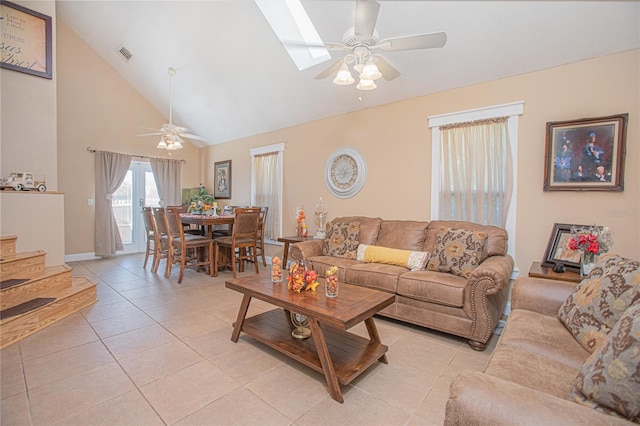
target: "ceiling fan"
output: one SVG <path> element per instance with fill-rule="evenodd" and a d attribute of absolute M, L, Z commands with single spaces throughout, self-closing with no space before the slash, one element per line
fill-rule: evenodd
<path fill-rule="evenodd" d="M 184 140 L 183 138 L 198 140 L 204 140 L 204 139 L 196 135 L 188 133 L 188 129 L 174 124 L 172 121 L 172 79 L 177 74 L 174 68 L 169 67 L 168 69 L 169 79 L 170 105 L 169 118 L 169 123 L 164 124 L 158 129 L 146 128 L 154 131 L 153 133 L 149 133 L 137 135 L 138 136 L 161 136 L 161 139 L 156 148 L 165 149 L 169 151 L 177 150 L 183 148 Z"/>
<path fill-rule="evenodd" d="M 349 85 L 355 81 L 349 68 L 350 64 L 359 74 L 360 81 L 357 87 L 361 90 L 371 90 L 377 87 L 373 81 L 381 77 L 387 80 L 393 80 L 399 76 L 400 72 L 396 69 L 381 55 L 372 53 L 378 50 L 389 52 L 436 48 L 444 47 L 448 38 L 444 32 L 437 32 L 390 38 L 380 39 L 375 28 L 381 3 L 371 0 L 356 0 L 355 26 L 347 30 L 341 43 L 332 42 L 324 43 L 324 47 L 329 50 L 343 50 L 348 52 L 346 56 L 337 60 L 314 78 L 323 79 L 338 71 L 334 83 L 341 85 Z"/>

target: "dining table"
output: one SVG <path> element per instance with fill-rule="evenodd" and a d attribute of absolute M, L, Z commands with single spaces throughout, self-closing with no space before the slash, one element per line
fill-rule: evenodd
<path fill-rule="evenodd" d="M 234 214 L 224 215 L 209 215 L 203 214 L 181 213 L 180 216 L 183 224 L 196 225 L 204 227 L 206 236 L 211 238 L 213 233 L 213 227 L 216 225 L 229 225 L 230 231 L 233 224 L 235 216 Z"/>

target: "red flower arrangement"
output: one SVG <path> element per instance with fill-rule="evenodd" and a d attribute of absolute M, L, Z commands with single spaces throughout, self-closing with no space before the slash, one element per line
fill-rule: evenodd
<path fill-rule="evenodd" d="M 613 243 L 613 237 L 611 231 L 606 227 L 602 227 L 594 225 L 589 227 L 578 227 L 574 226 L 571 230 L 572 236 L 568 241 L 567 246 L 572 250 L 578 250 L 587 253 L 599 254 L 608 252 Z"/>

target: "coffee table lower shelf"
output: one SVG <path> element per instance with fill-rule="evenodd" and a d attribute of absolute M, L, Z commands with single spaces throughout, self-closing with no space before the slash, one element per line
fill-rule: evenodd
<path fill-rule="evenodd" d="M 290 322 L 288 313 L 281 309 L 276 309 L 245 319 L 242 328 L 243 332 L 278 351 L 323 374 L 323 370 L 313 338 L 303 339 L 294 338 L 291 333 L 294 327 Z M 362 372 L 377 361 L 382 360 L 389 347 L 382 344 L 336 328 L 325 326 L 322 330 L 338 381 L 342 385 L 348 384 Z"/>

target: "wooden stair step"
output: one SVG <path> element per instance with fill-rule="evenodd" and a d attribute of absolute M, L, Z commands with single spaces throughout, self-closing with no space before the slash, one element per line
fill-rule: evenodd
<path fill-rule="evenodd" d="M 0 282 L 0 290 L 8 289 L 8 288 L 25 283 L 26 282 L 30 281 L 29 277 L 24 279 L 8 279 L 1 281 Z"/>
<path fill-rule="evenodd" d="M 2 236 L 0 239 L 0 259 L 11 256 L 15 256 L 16 252 L 16 244 L 17 236 Z"/>
<path fill-rule="evenodd" d="M 32 334 L 72 314 L 97 301 L 96 290 L 96 283 L 85 277 L 73 277 L 71 286 L 57 291 L 48 297 L 56 297 L 56 300 L 37 309 L 13 317 L 0 320 L 0 348 L 3 348 Z"/>
<path fill-rule="evenodd" d="M 21 278 L 28 278 L 35 277 L 41 274 L 44 270 L 46 252 L 41 250 L 34 252 L 19 253 L 13 256 L 2 257 L 0 260 L 0 276 L 3 280 L 16 277 Z"/>
<path fill-rule="evenodd" d="M 27 280 L 19 284 L 1 289 L 0 306 L 0 311 L 39 297 L 54 297 L 57 292 L 72 285 L 72 268 L 67 265 L 60 266 L 46 267 L 40 275 L 35 277 L 23 277 L 21 273 L 11 279 L 3 280 L 3 283 L 15 280 Z"/>
<path fill-rule="evenodd" d="M 21 315 L 39 308 L 52 302 L 56 300 L 56 298 L 36 298 L 16 306 L 0 311 L 0 320 L 10 318 L 19 315 Z"/>

